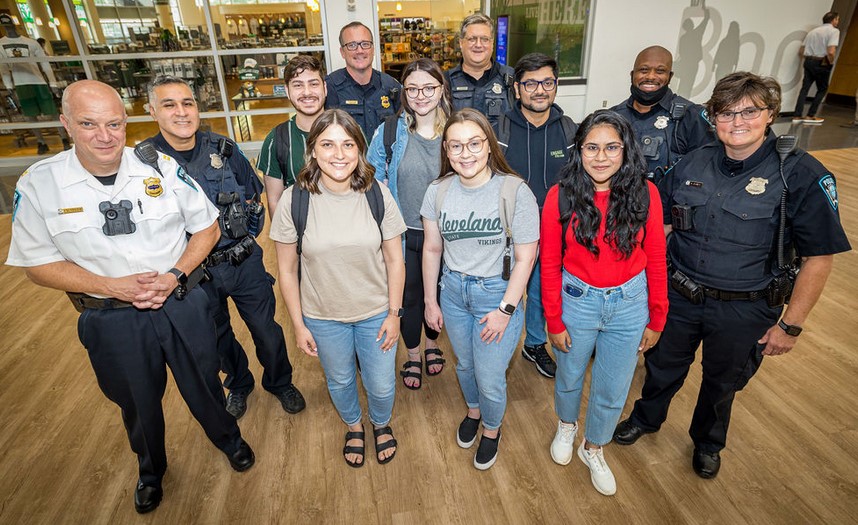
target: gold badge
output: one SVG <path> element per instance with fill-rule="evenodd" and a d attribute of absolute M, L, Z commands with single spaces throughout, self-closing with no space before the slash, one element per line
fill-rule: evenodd
<path fill-rule="evenodd" d="M 389 96 L 381 96 L 381 103 L 382 107 L 386 109 L 390 107 L 390 101 L 388 97 Z"/>
<path fill-rule="evenodd" d="M 492 87 L 491 90 L 494 94 L 501 94 L 503 90 L 502 86 L 499 83 L 495 82 Z"/>
<path fill-rule="evenodd" d="M 152 197 L 156 197 L 160 196 L 163 192 L 163 188 L 161 184 L 160 179 L 156 177 L 152 177 L 144 179 L 145 191 L 148 196 Z"/>
<path fill-rule="evenodd" d="M 754 195 L 759 195 L 763 194 L 766 190 L 766 186 L 768 182 L 766 179 L 757 177 L 751 177 L 748 184 L 745 189 L 749 194 Z"/>

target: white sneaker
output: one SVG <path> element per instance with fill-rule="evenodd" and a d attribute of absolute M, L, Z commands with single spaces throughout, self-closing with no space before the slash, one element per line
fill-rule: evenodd
<path fill-rule="evenodd" d="M 591 472 L 591 481 L 597 491 L 606 496 L 610 496 L 616 494 L 616 482 L 613 474 L 605 461 L 602 447 L 594 451 L 585 449 L 585 441 L 582 442 L 578 449 L 578 457 L 587 465 Z"/>
<path fill-rule="evenodd" d="M 554 462 L 560 465 L 568 465 L 573 456 L 574 450 L 574 441 L 578 428 L 577 423 L 569 424 L 558 421 L 558 428 L 550 448 L 550 453 Z"/>

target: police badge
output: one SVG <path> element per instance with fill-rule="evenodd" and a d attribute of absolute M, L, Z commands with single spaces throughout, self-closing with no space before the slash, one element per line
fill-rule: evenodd
<path fill-rule="evenodd" d="M 492 87 L 491 90 L 494 94 L 501 94 L 503 90 L 502 86 L 499 83 L 495 82 Z"/>
<path fill-rule="evenodd" d="M 751 177 L 748 184 L 745 188 L 748 194 L 755 195 L 761 195 L 766 191 L 766 187 L 768 180 L 764 178 L 756 177 Z"/>
<path fill-rule="evenodd" d="M 382 107 L 386 109 L 390 107 L 390 101 L 388 96 L 381 96 L 380 100 L 381 102 Z"/>
<path fill-rule="evenodd" d="M 224 166 L 222 157 L 217 153 L 211 153 L 210 156 L 210 163 L 213 169 L 220 169 Z"/>
<path fill-rule="evenodd" d="M 152 177 L 144 179 L 145 191 L 146 194 L 151 197 L 156 197 L 160 196 L 163 192 L 163 188 L 160 182 L 160 179 L 156 177 Z"/>
<path fill-rule="evenodd" d="M 669 120 L 667 116 L 663 115 L 657 117 L 654 123 L 655 128 L 660 130 L 665 129 L 668 125 Z"/>

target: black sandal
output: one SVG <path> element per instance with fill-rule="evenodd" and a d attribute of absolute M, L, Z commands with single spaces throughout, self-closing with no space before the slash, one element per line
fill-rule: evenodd
<path fill-rule="evenodd" d="M 385 464 L 391 461 L 396 456 L 396 451 L 391 455 L 383 460 L 378 458 L 380 453 L 386 450 L 398 446 L 395 437 L 383 443 L 378 442 L 378 437 L 385 435 L 389 435 L 393 437 L 393 433 L 390 426 L 386 426 L 382 428 L 374 429 L 373 433 L 376 441 L 375 445 L 376 455 L 379 464 Z"/>
<path fill-rule="evenodd" d="M 360 454 L 363 460 L 359 462 L 352 462 L 345 458 L 346 463 L 351 467 L 355 468 L 359 468 L 363 466 L 365 462 L 365 431 L 348 431 L 345 436 L 345 441 L 347 444 L 349 440 L 358 439 L 364 440 L 364 445 L 360 446 L 355 446 L 345 445 L 343 449 L 343 455 L 350 454 Z"/>
<path fill-rule="evenodd" d="M 422 384 L 422 361 L 406 361 L 403 365 L 403 370 L 399 372 L 403 379 L 403 383 L 406 388 L 413 390 L 417 390 L 421 388 Z M 420 382 L 415 386 L 411 386 L 404 382 L 404 378 L 415 378 Z M 418 372 L 409 371 L 408 368 L 417 368 Z"/>
<path fill-rule="evenodd" d="M 440 374 L 443 370 L 443 368 L 437 372 L 433 373 L 429 371 L 429 367 L 435 365 L 441 365 L 443 366 L 446 360 L 440 356 L 443 356 L 443 352 L 438 348 L 427 348 L 424 352 L 425 356 L 425 360 L 426 372 L 428 376 L 434 376 Z M 431 358 L 430 356 L 439 356 Z"/>

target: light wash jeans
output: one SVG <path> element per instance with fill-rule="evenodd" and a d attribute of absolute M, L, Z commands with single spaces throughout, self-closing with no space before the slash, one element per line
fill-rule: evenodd
<path fill-rule="evenodd" d="M 373 317 L 352 323 L 315 319 L 304 317 L 305 324 L 313 336 L 317 345 L 319 358 L 324 370 L 330 396 L 341 418 L 348 425 L 354 425 L 362 419 L 362 413 L 358 397 L 356 374 L 356 355 L 361 365 L 361 376 L 367 396 L 370 421 L 377 427 L 386 426 L 390 421 L 394 402 L 395 386 L 395 348 L 384 353 L 380 348 L 382 341 L 376 341 L 378 332 L 387 315 L 386 311 Z"/>
<path fill-rule="evenodd" d="M 547 343 L 547 336 L 545 327 L 546 321 L 544 315 L 544 311 L 541 300 L 541 283 L 540 262 L 538 257 L 528 282 L 526 292 L 525 315 L 525 336 L 524 345 L 529 346 L 534 346 Z"/>
<path fill-rule="evenodd" d="M 456 372 L 468 408 L 479 408 L 484 428 L 491 431 L 500 427 L 505 413 L 507 393 L 506 370 L 520 339 L 524 317 L 520 303 L 512 316 L 501 340 L 490 344 L 483 343 L 479 335 L 485 325 L 478 323 L 482 317 L 499 307 L 508 283 L 499 276 L 486 278 L 470 276 L 449 270 L 445 266 L 441 282 L 440 305 L 443 313 L 444 325 L 457 359 Z"/>
<path fill-rule="evenodd" d="M 558 417 L 568 424 L 579 419 L 585 373 L 594 349 L 595 353 L 586 418 L 585 437 L 588 442 L 600 446 L 609 443 L 626 400 L 638 358 L 637 350 L 649 317 L 646 274 L 642 272 L 619 287 L 597 288 L 588 285 L 564 270 L 562 295 L 563 305 L 562 318 L 572 342 L 569 352 L 555 351 L 558 366 L 555 381 L 555 407 Z"/>

